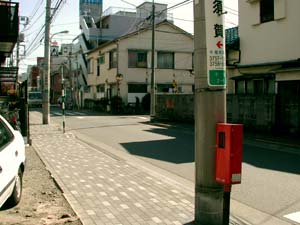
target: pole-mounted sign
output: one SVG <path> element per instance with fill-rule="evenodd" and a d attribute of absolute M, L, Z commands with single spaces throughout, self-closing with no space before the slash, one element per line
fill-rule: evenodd
<path fill-rule="evenodd" d="M 207 54 L 207 63 L 208 83 L 209 87 L 226 87 L 226 69 L 225 46 L 225 36 L 224 13 L 223 8 L 224 4 L 223 0 L 205 0 L 206 27 Z"/>

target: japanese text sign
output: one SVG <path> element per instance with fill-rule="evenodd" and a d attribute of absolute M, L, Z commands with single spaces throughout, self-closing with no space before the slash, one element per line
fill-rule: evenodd
<path fill-rule="evenodd" d="M 225 48 L 225 44 L 224 13 L 223 9 L 224 5 L 223 0 L 205 0 L 206 25 L 207 54 L 207 61 L 208 83 L 209 87 L 226 87 L 226 67 Z"/>

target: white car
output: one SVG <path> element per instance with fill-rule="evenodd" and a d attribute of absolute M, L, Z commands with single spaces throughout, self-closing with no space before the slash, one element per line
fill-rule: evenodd
<path fill-rule="evenodd" d="M 0 115 L 0 209 L 6 201 L 10 207 L 14 206 L 18 204 L 21 198 L 22 192 L 22 178 L 25 167 L 25 147 L 24 140 L 21 134 L 18 130 L 14 130 L 10 124 Z"/>

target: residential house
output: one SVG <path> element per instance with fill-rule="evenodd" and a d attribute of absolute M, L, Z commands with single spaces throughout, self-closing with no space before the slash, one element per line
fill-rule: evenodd
<path fill-rule="evenodd" d="M 150 26 L 125 35 L 104 44 L 92 50 L 88 54 L 88 71 L 87 81 L 88 87 L 84 96 L 85 99 L 99 99 L 105 97 L 110 98 L 116 95 L 120 95 L 125 103 L 134 103 L 137 96 L 141 102 L 143 96 L 150 92 L 151 80 L 151 42 L 152 32 Z M 162 21 L 156 25 L 155 46 L 155 81 L 158 93 L 175 91 L 185 93 L 192 93 L 193 90 L 194 78 L 191 72 L 193 68 L 193 36 L 168 21 Z"/>
<path fill-rule="evenodd" d="M 300 45 L 298 44 L 300 32 L 299 25 L 300 15 L 298 11 L 300 7 L 300 1 L 296 0 L 239 0 L 239 26 L 238 35 L 235 39 L 235 44 L 240 45 L 228 49 L 229 54 L 227 58 L 229 79 L 228 84 L 228 120 L 232 122 L 239 122 L 256 129 L 281 132 L 296 133 L 300 134 Z M 234 33 L 232 29 L 231 36 Z"/>

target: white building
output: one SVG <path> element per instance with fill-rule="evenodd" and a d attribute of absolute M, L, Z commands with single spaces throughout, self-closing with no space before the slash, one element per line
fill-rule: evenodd
<path fill-rule="evenodd" d="M 105 97 L 109 98 L 118 94 L 118 88 L 119 86 L 120 95 L 125 103 L 131 103 L 135 102 L 137 97 L 141 100 L 146 93 L 150 92 L 151 72 L 151 29 L 148 27 L 128 34 L 106 43 L 92 50 L 88 54 L 88 65 L 89 70 L 87 78 L 87 83 L 88 87 L 84 96 L 85 99 L 98 99 Z M 157 92 L 171 92 L 173 91 L 185 93 L 192 93 L 194 78 L 191 74 L 193 67 L 192 61 L 194 48 L 192 35 L 189 34 L 166 20 L 156 25 L 155 52 L 155 75 Z M 116 77 L 121 74 L 123 79 L 118 83 Z"/>
<path fill-rule="evenodd" d="M 259 127 L 264 127 L 271 130 L 294 133 L 300 132 L 300 50 L 299 39 L 300 31 L 299 27 L 300 15 L 298 11 L 300 7 L 300 1 L 296 0 L 239 0 L 239 35 L 240 49 L 230 52 L 228 59 L 231 65 L 229 69 L 230 78 L 229 83 L 229 93 L 234 95 L 231 104 L 236 105 L 229 113 L 229 118 Z"/>

